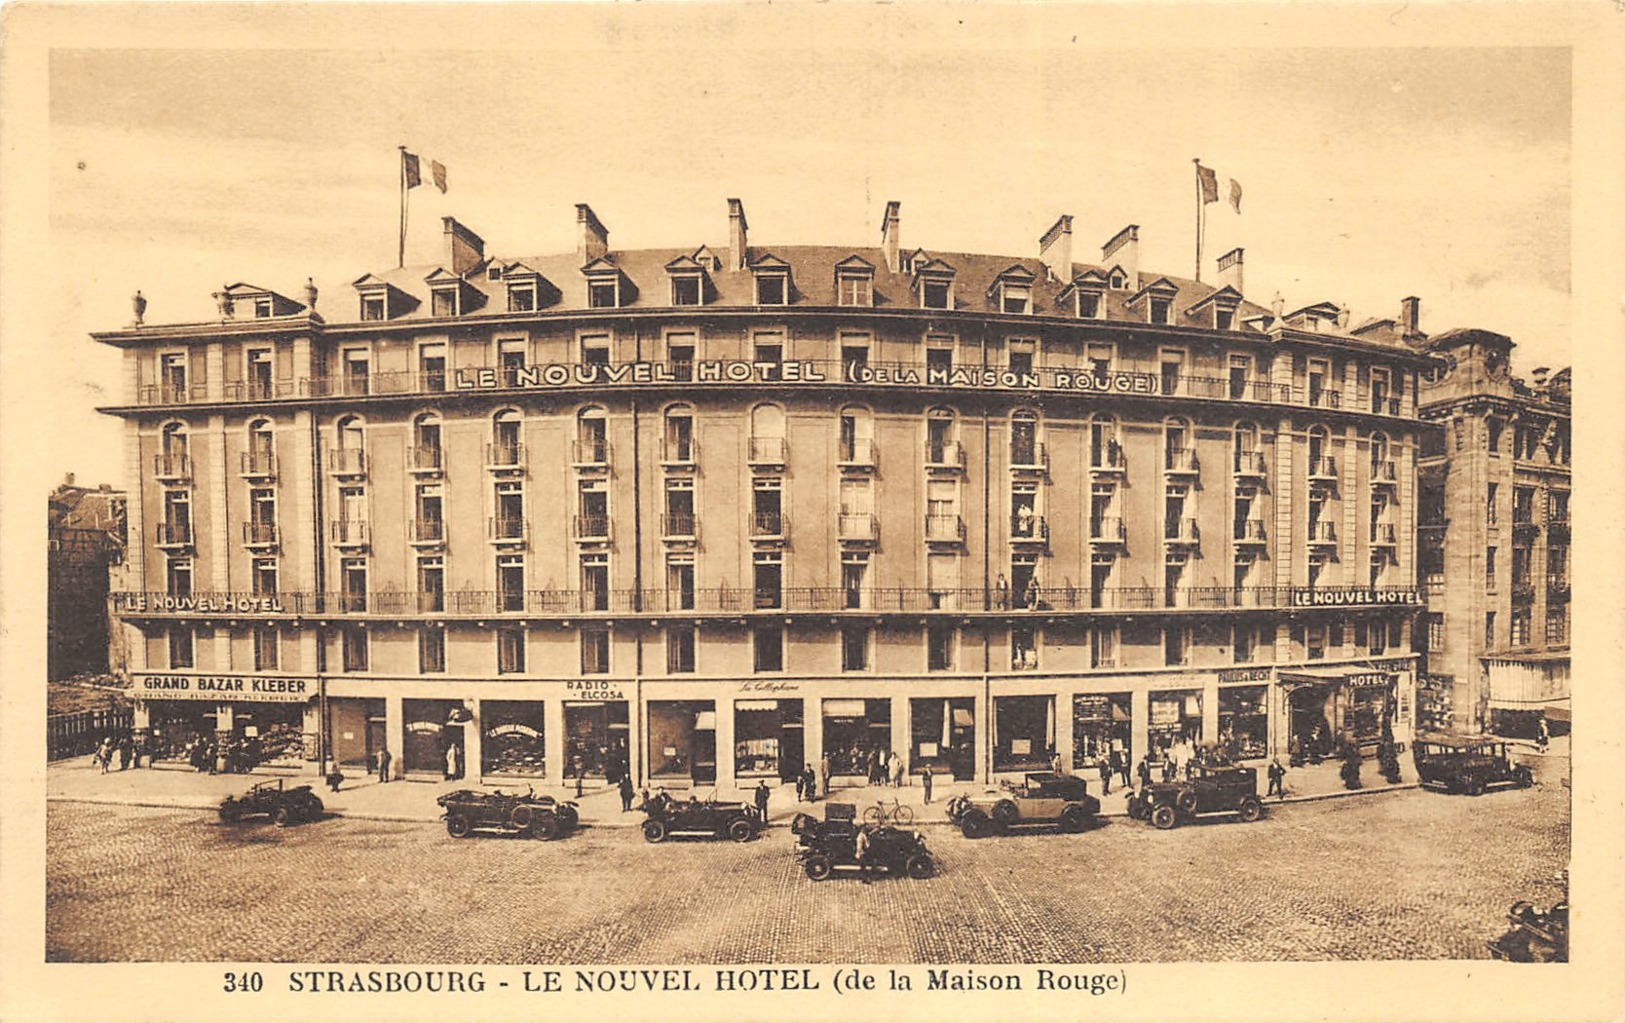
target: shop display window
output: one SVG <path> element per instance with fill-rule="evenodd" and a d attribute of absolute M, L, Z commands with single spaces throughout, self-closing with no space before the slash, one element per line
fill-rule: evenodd
<path fill-rule="evenodd" d="M 1268 738 L 1267 686 L 1236 686 L 1221 688 L 1219 692 L 1219 726 L 1218 747 L 1232 760 L 1263 758 L 1266 754 Z"/>
<path fill-rule="evenodd" d="M 1042 770 L 1050 767 L 1055 753 L 1056 722 L 1055 717 L 1055 696 L 1031 696 L 995 697 L 993 718 L 994 732 L 993 770 L 998 771 Z"/>
<path fill-rule="evenodd" d="M 1103 762 L 1109 762 L 1112 751 L 1117 750 L 1129 764 L 1133 764 L 1131 737 L 1132 733 L 1131 697 L 1129 693 L 1079 694 L 1073 699 L 1073 727 L 1074 739 L 1072 768 L 1076 769 L 1097 768 Z"/>

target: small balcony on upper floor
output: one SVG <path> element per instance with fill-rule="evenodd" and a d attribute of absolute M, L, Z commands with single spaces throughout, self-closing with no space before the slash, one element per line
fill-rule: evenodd
<path fill-rule="evenodd" d="M 1327 547 L 1336 547 L 1338 540 L 1334 522 L 1330 520 L 1321 520 L 1308 523 L 1306 539 L 1310 546 Z"/>
<path fill-rule="evenodd" d="M 1252 518 L 1236 519 L 1233 539 L 1238 547 L 1245 546 L 1261 546 L 1267 543 L 1267 531 L 1265 523 L 1262 519 Z"/>
<path fill-rule="evenodd" d="M 153 457 L 153 480 L 160 482 L 173 483 L 191 480 L 191 465 L 189 456 L 185 454 L 158 454 Z"/>
<path fill-rule="evenodd" d="M 1512 524 L 1512 534 L 1516 541 L 1530 542 L 1537 536 L 1541 528 L 1540 524 L 1532 518 L 1515 518 Z"/>
<path fill-rule="evenodd" d="M 1370 529 L 1370 543 L 1373 548 L 1394 548 L 1397 543 L 1397 530 L 1395 524 L 1382 522 L 1373 522 Z"/>
<path fill-rule="evenodd" d="M 528 519 L 517 515 L 501 515 L 488 518 L 488 539 L 494 546 L 512 548 L 524 546 L 528 542 L 529 523 Z M 572 530 L 573 535 L 580 538 L 579 532 Z"/>
<path fill-rule="evenodd" d="M 330 537 L 334 547 L 353 549 L 366 548 L 370 543 L 370 531 L 367 521 L 359 519 L 339 519 L 330 522 Z"/>
<path fill-rule="evenodd" d="M 789 520 L 785 513 L 773 511 L 759 511 L 751 514 L 749 523 L 750 537 L 753 541 L 782 541 L 788 536 Z"/>
<path fill-rule="evenodd" d="M 785 438 L 776 436 L 751 436 L 748 445 L 748 464 L 754 468 L 781 468 L 787 465 L 788 446 Z"/>
<path fill-rule="evenodd" d="M 612 459 L 612 446 L 606 439 L 594 437 L 576 438 L 571 443 L 571 466 L 578 470 L 607 470 Z"/>
<path fill-rule="evenodd" d="M 367 470 L 367 461 L 365 449 L 359 448 L 329 448 L 327 454 L 327 470 L 331 476 L 342 479 L 348 478 L 357 479 L 365 477 Z"/>
<path fill-rule="evenodd" d="M 1307 479 L 1311 481 L 1336 481 L 1338 477 L 1337 463 L 1335 456 L 1317 456 L 1309 459 L 1307 471 Z"/>
<path fill-rule="evenodd" d="M 267 482 L 275 479 L 277 474 L 277 461 L 274 451 L 245 451 L 240 454 L 240 475 L 243 479 L 253 482 Z"/>
<path fill-rule="evenodd" d="M 611 539 L 611 520 L 608 515 L 596 514 L 579 514 L 572 517 L 572 537 L 578 541 L 605 543 Z"/>
<path fill-rule="evenodd" d="M 262 552 L 274 549 L 278 546 L 280 538 L 278 527 L 275 522 L 251 521 L 243 523 L 243 545 L 250 550 Z"/>
<path fill-rule="evenodd" d="M 414 445 L 407 448 L 406 468 L 409 473 L 416 475 L 438 475 L 444 471 L 444 453 L 441 446 Z"/>
<path fill-rule="evenodd" d="M 676 513 L 663 513 L 660 518 L 662 539 L 667 542 L 680 543 L 690 543 L 698 541 L 698 529 L 697 516 L 691 512 L 678 512 Z"/>
<path fill-rule="evenodd" d="M 494 442 L 485 444 L 485 462 L 487 470 L 496 475 L 509 476 L 523 474 L 526 458 L 525 445 L 517 442 Z"/>
<path fill-rule="evenodd" d="M 1126 543 L 1126 523 L 1121 517 L 1100 516 L 1091 518 L 1089 526 L 1089 539 L 1092 544 L 1102 547 L 1120 547 Z"/>
<path fill-rule="evenodd" d="M 1255 484 L 1264 480 L 1267 476 L 1267 463 L 1265 455 L 1261 452 L 1248 450 L 1238 450 L 1235 455 L 1233 477 L 1237 483 Z"/>
<path fill-rule="evenodd" d="M 1029 514 L 1014 516 L 1010 522 L 1009 543 L 1015 547 L 1045 547 L 1049 541 L 1049 525 L 1043 516 Z"/>
<path fill-rule="evenodd" d="M 966 527 L 962 517 L 956 514 L 927 514 L 924 523 L 924 534 L 927 544 L 938 544 L 961 545 L 965 543 L 966 535 Z"/>
<path fill-rule="evenodd" d="M 157 522 L 155 529 L 155 546 L 164 549 L 182 549 L 192 547 L 196 541 L 192 524 L 187 521 Z"/>
<path fill-rule="evenodd" d="M 1549 602 L 1567 600 L 1570 594 L 1570 583 L 1568 573 L 1564 571 L 1546 573 L 1546 588 Z"/>
<path fill-rule="evenodd" d="M 410 524 L 408 535 L 408 543 L 415 547 L 442 547 L 446 541 L 446 525 L 444 519 L 436 518 L 414 519 Z"/>
<path fill-rule="evenodd" d="M 966 466 L 966 458 L 963 446 L 957 440 L 944 440 L 938 443 L 926 442 L 924 467 L 929 471 L 942 472 L 963 472 Z"/>
<path fill-rule="evenodd" d="M 1196 452 L 1193 448 L 1183 447 L 1176 447 L 1165 450 L 1165 472 L 1170 476 L 1188 476 L 1198 474 L 1200 467 Z"/>
<path fill-rule="evenodd" d="M 838 513 L 837 518 L 837 538 L 843 545 L 869 546 L 878 542 L 879 533 L 878 516 L 871 513 Z"/>
<path fill-rule="evenodd" d="M 872 438 L 846 438 L 838 442 L 837 465 L 840 469 L 851 472 L 874 472 L 878 465 L 878 447 Z"/>
<path fill-rule="evenodd" d="M 1167 519 L 1164 524 L 1164 542 L 1171 547 L 1191 547 L 1200 544 L 1200 530 L 1196 519 L 1187 517 Z"/>
<path fill-rule="evenodd" d="M 1023 474 L 1042 474 L 1048 470 L 1048 458 L 1046 445 L 1037 441 L 1022 442 L 1012 442 L 1010 449 L 1010 467 L 1012 471 Z"/>
<path fill-rule="evenodd" d="M 1371 470 L 1371 486 L 1376 487 L 1397 487 L 1398 483 L 1396 463 L 1392 460 L 1380 460 L 1372 463 Z"/>
<path fill-rule="evenodd" d="M 1126 455 L 1119 442 L 1111 441 L 1095 450 L 1091 457 L 1090 472 L 1097 477 L 1115 478 L 1125 476 L 1127 469 Z"/>
<path fill-rule="evenodd" d="M 691 438 L 676 438 L 666 437 L 661 440 L 661 463 L 664 468 L 671 470 L 692 469 L 698 464 L 698 442 Z"/>

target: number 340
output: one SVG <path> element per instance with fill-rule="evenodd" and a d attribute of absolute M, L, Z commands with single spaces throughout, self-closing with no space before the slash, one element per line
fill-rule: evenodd
<path fill-rule="evenodd" d="M 223 991 L 227 993 L 260 992 L 263 987 L 263 975 L 257 971 L 247 971 L 238 973 L 225 973 Z"/>

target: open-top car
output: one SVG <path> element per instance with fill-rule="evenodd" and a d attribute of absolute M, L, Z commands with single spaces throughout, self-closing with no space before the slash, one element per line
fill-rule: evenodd
<path fill-rule="evenodd" d="M 1144 787 L 1128 799 L 1129 817 L 1147 820 L 1157 828 L 1167 830 L 1204 814 L 1235 813 L 1243 822 L 1254 822 L 1263 816 L 1263 805 L 1257 794 L 1257 774 L 1253 767 L 1210 767 L 1196 766 L 1188 780 L 1154 783 Z"/>
<path fill-rule="evenodd" d="M 863 824 L 856 821 L 856 807 L 851 804 L 831 803 L 826 805 L 826 818 L 822 822 L 806 813 L 797 814 L 792 823 L 792 831 L 797 837 L 797 855 L 808 878 L 817 882 L 831 877 L 837 869 L 860 870 L 861 866 L 856 853 L 857 836 L 861 830 L 869 836 L 871 865 L 886 873 L 918 879 L 930 878 L 935 872 L 935 863 L 920 832 L 885 825 Z"/>
<path fill-rule="evenodd" d="M 1034 825 L 1052 825 L 1064 832 L 1081 832 L 1099 815 L 1100 801 L 1089 794 L 1086 781 L 1079 777 L 1048 772 L 1027 773 L 1020 783 L 1003 782 L 1000 788 L 973 795 L 957 795 L 949 800 L 946 807 L 948 817 L 967 838 L 985 837 L 1015 826 Z"/>
<path fill-rule="evenodd" d="M 651 843 L 658 843 L 673 835 L 703 835 L 715 838 L 726 837 L 737 842 L 747 842 L 756 837 L 765 824 L 754 805 L 742 803 L 695 799 L 679 800 L 662 791 L 650 798 L 643 807 L 646 817 L 642 827 L 644 838 Z"/>
<path fill-rule="evenodd" d="M 1566 900 L 1555 904 L 1546 912 L 1541 912 L 1533 904 L 1520 900 L 1509 909 L 1507 916 L 1509 927 L 1499 938 L 1485 942 L 1493 958 L 1513 962 L 1568 962 L 1568 924 L 1569 908 Z"/>
<path fill-rule="evenodd" d="M 1530 766 L 1514 761 L 1508 742 L 1492 739 L 1462 739 L 1458 740 L 1425 740 L 1412 744 L 1413 759 L 1421 785 L 1425 788 L 1478 795 L 1491 786 L 1509 785 L 1520 788 L 1530 787 L 1535 782 Z"/>
<path fill-rule="evenodd" d="M 457 838 L 467 837 L 477 830 L 549 840 L 561 837 L 575 828 L 580 820 L 575 802 L 557 800 L 548 795 L 505 793 L 500 790 L 490 792 L 460 789 L 440 795 L 436 802 L 445 809 L 444 818 L 448 834 Z"/>
<path fill-rule="evenodd" d="M 254 784 L 243 796 L 227 796 L 221 803 L 218 810 L 221 821 L 234 823 L 251 816 L 268 816 L 279 828 L 294 823 L 317 820 L 323 816 L 324 805 L 310 785 L 286 787 L 284 778 Z"/>

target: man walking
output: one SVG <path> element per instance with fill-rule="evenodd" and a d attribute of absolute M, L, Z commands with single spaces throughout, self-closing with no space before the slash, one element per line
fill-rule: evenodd
<path fill-rule="evenodd" d="M 1267 769 L 1268 783 L 1266 798 L 1272 794 L 1276 795 L 1280 800 L 1284 800 L 1284 782 L 1285 769 L 1282 765 L 1277 755 Z"/>
<path fill-rule="evenodd" d="M 1152 776 L 1152 771 L 1149 764 L 1148 755 L 1143 755 L 1137 766 L 1137 772 L 1140 786 L 1142 790 L 1150 785 Z"/>
<path fill-rule="evenodd" d="M 867 826 L 858 830 L 855 842 L 855 853 L 860 869 L 860 876 L 863 884 L 867 885 L 871 883 L 871 875 L 873 867 L 872 861 L 870 836 Z"/>
<path fill-rule="evenodd" d="M 1132 787 L 1128 758 L 1121 749 L 1114 748 L 1110 753 L 1109 760 L 1111 770 L 1120 777 L 1122 788 L 1127 789 Z"/>
<path fill-rule="evenodd" d="M 1101 758 L 1098 764 L 1098 771 L 1102 786 L 1102 795 L 1109 795 L 1112 775 L 1110 765 L 1108 760 Z"/>
<path fill-rule="evenodd" d="M 379 782 L 384 783 L 391 781 L 391 768 L 392 756 L 386 745 L 385 747 L 381 747 L 377 755 Z"/>
<path fill-rule="evenodd" d="M 831 763 L 829 755 L 826 752 L 821 759 L 819 772 L 821 780 L 822 794 L 823 798 L 828 798 L 830 793 Z"/>
<path fill-rule="evenodd" d="M 618 789 L 622 804 L 622 813 L 628 812 L 631 810 L 635 790 L 629 774 L 622 774 L 618 785 Z"/>
<path fill-rule="evenodd" d="M 768 808 L 770 797 L 770 791 L 765 780 L 760 780 L 754 794 L 756 808 L 761 819 L 765 823 L 768 817 Z"/>
<path fill-rule="evenodd" d="M 932 801 L 933 774 L 931 769 L 928 764 L 923 770 L 921 777 L 923 790 L 924 804 L 929 805 Z"/>

